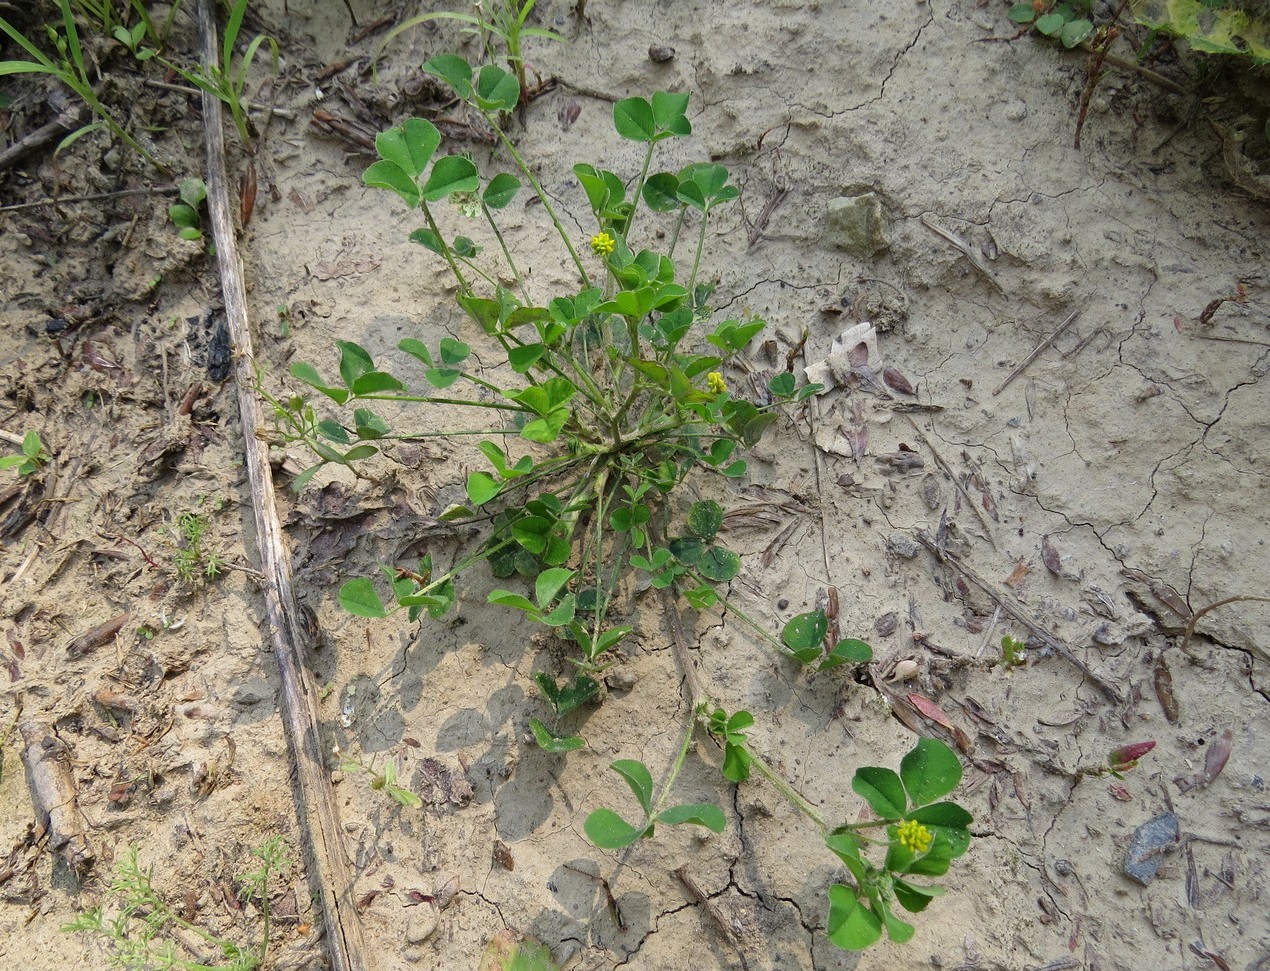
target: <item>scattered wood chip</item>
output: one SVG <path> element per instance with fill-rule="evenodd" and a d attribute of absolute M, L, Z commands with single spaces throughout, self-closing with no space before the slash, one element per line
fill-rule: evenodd
<path fill-rule="evenodd" d="M 68 657 L 75 658 L 82 656 L 112 640 L 128 622 L 130 618 L 129 614 L 125 613 L 96 626 L 73 639 L 67 646 L 66 651 Z"/>
<path fill-rule="evenodd" d="M 1020 559 L 1016 564 L 1010 575 L 1003 581 L 1018 593 L 1021 593 L 1024 582 L 1031 569 L 1030 565 L 1025 559 Z"/>
<path fill-rule="evenodd" d="M 77 794 L 71 769 L 68 748 L 51 729 L 33 720 L 23 720 L 19 725 L 19 731 L 24 743 L 22 757 L 28 772 L 30 793 L 37 820 L 48 833 L 50 847 L 57 851 L 75 873 L 82 874 L 92 865 L 94 854 L 88 839 L 86 826 L 77 804 Z"/>
<path fill-rule="evenodd" d="M 1188 619 L 1192 616 L 1192 610 L 1183 597 L 1171 586 L 1156 578 L 1151 577 L 1140 571 L 1132 569 L 1123 569 L 1121 574 L 1129 579 L 1146 584 L 1152 595 L 1181 618 Z"/>

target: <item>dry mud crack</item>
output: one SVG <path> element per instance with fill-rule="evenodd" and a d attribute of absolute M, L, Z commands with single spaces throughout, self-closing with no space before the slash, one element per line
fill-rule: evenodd
<path fill-rule="evenodd" d="M 744 562 L 728 596 L 771 631 L 838 590 L 840 630 L 873 643 L 872 685 L 806 676 L 759 647 L 734 617 L 716 609 L 685 617 L 698 676 L 722 705 L 758 715 L 751 742 L 824 814 L 848 822 L 865 811 L 848 782 L 856 765 L 895 765 L 919 730 L 939 733 L 906 699 L 929 698 L 970 741 L 962 793 L 978 836 L 907 944 L 850 956 L 825 942 L 825 888 L 845 874 L 799 815 L 762 783 L 724 784 L 713 745 L 698 741 L 675 795 L 728 808 L 728 829 L 705 840 L 669 827 L 619 860 L 587 842 L 581 823 L 597 805 L 630 806 L 630 794 L 607 767 L 614 758 L 643 758 L 657 772 L 673 759 L 686 713 L 669 633 L 652 596 L 634 600 L 632 646 L 609 675 L 606 700 L 578 725 L 589 747 L 564 759 L 531 745 L 527 719 L 544 714 L 532 675 L 563 672 L 564 656 L 485 603 L 485 577 L 467 577 L 455 617 L 421 626 L 354 619 L 335 604 L 340 581 L 427 550 L 444 560 L 470 539 L 434 527 L 481 456 L 463 441 L 415 446 L 374 484 L 318 479 L 302 496 L 282 495 L 300 595 L 324 639 L 309 660 L 322 695 L 323 746 L 378 766 L 396 759 L 401 783 L 428 798 L 422 810 L 399 806 L 329 760 L 374 969 L 476 969 L 487 942 L 505 929 L 538 938 L 574 969 L 1179 969 L 1270 967 L 1267 905 L 1270 604 L 1238 600 L 1202 616 L 1186 652 L 1179 647 L 1190 613 L 1233 596 L 1266 596 L 1270 563 L 1270 308 L 1266 273 L 1270 212 L 1229 180 L 1212 127 L 1187 121 L 1197 99 L 1161 93 L 1134 74 L 1110 73 L 1098 86 L 1078 152 L 1072 145 L 1085 58 L 1013 35 L 1003 4 L 937 0 L 896 7 L 860 3 L 591 0 L 580 23 L 565 0 L 540 0 L 534 17 L 571 39 L 528 47 L 535 72 L 566 81 L 528 105 L 511 130 L 567 224 L 583 235 L 590 217 L 570 168 L 582 160 L 625 172 L 640 158 L 612 134 L 610 97 L 688 90 L 693 139 L 667 148 L 667 169 L 706 157 L 726 163 L 746 193 L 708 248 L 716 305 L 769 320 L 751 369 L 777 371 L 806 334 L 798 365 L 826 357 L 836 335 L 864 319 L 876 325 L 878 354 L 917 387 L 911 399 L 841 387 L 756 447 L 740 484 L 694 477 L 690 489 L 741 513 L 724 536 Z M 54 459 L 38 481 L 0 476 L 0 961 L 34 971 L 105 968 L 101 944 L 58 929 L 108 896 L 112 862 L 135 845 L 157 884 L 203 926 L 245 944 L 259 929 L 259 908 L 236 889 L 252 848 L 277 833 L 296 862 L 274 886 L 275 936 L 267 967 L 299 971 L 328 961 L 299 837 L 255 562 L 233 389 L 208 373 L 218 283 L 200 248 L 175 244 L 163 194 L 4 210 L 3 206 L 156 181 L 94 135 L 0 176 L 0 431 L 39 431 Z M 455 24 L 433 23 L 390 45 L 376 80 L 360 70 L 383 33 L 355 41 L 343 3 L 252 4 L 286 60 L 271 95 L 295 116 L 273 118 L 257 162 L 260 193 L 242 244 L 265 385 L 278 393 L 294 360 L 335 372 L 335 340 L 355 341 L 404 374 L 401 338 L 479 340 L 401 208 L 362 187 L 365 153 L 309 124 L 316 110 L 383 126 L 407 117 L 418 63 L 466 43 Z M 3 734 L 19 711 L 64 745 L 94 866 L 78 877 L 39 834 L 17 733 Z M 865 259 L 832 245 L 826 203 L 868 189 L 881 201 L 887 246 Z M 509 208 L 506 238 L 541 291 L 569 282 L 535 207 Z M 205 516 L 208 542 L 233 569 L 209 584 L 181 584 L 172 567 L 182 513 Z M 1164 811 L 1176 814 L 1182 835 L 1146 887 L 1121 871 L 1133 831 Z M 170 145 L 201 143 L 200 120 L 184 94 L 155 95 Z M 1117 746 L 1150 738 L 1158 744 L 1124 780 L 1083 775 Z M 1005 633 L 1034 641 L 1027 663 L 1010 673 L 987 663 Z M 45 122 L 39 87 L 10 106 L 12 130 Z M 816 452 L 816 428 L 855 436 L 860 456 Z M 1180 786 L 1228 739 L 1229 759 L 1207 785 Z M 997 394 L 993 392 L 1075 308 L 1081 315 Z M 1049 638 L 1094 672 L 1118 701 L 1047 646 Z M 385 4 L 349 0 L 361 24 L 385 14 Z M 964 240 L 979 267 L 928 225 L 932 221 Z M 484 143 L 452 141 L 446 149 L 489 156 Z M 673 59 L 651 61 L 650 45 L 674 47 Z M 1245 289 L 1201 324 L 1206 306 Z M 115 635 L 83 638 L 122 616 Z M 918 534 L 944 542 L 942 563 Z"/>

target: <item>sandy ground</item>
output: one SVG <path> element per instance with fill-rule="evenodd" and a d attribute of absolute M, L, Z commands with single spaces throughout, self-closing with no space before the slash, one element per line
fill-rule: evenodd
<path fill-rule="evenodd" d="M 767 318 L 774 347 L 750 355 L 754 371 L 778 369 L 806 331 L 800 365 L 825 359 L 839 333 L 865 321 L 876 329 L 870 368 L 894 367 L 917 389 L 914 397 L 840 386 L 780 423 L 737 484 L 699 475 L 687 490 L 737 511 L 725 536 L 745 565 L 728 595 L 772 631 L 837 588 L 840 629 L 874 644 L 871 686 L 795 671 L 719 610 L 688 614 L 703 682 L 723 704 L 756 713 L 752 742 L 829 818 L 850 822 L 865 809 L 848 784 L 858 764 L 896 765 L 919 731 L 954 740 L 908 699 L 930 699 L 967 743 L 961 801 L 975 814 L 975 839 L 909 943 L 850 956 L 825 943 L 825 887 L 844 875 L 811 828 L 763 783 L 723 784 L 714 746 L 699 742 L 676 793 L 725 806 L 730 823 L 719 837 L 667 830 L 619 860 L 589 845 L 580 824 L 594 807 L 630 804 L 608 762 L 634 756 L 664 772 L 685 718 L 666 625 L 652 598 L 631 601 L 634 643 L 610 674 L 607 699 L 579 722 L 589 748 L 564 758 L 528 742 L 528 718 L 545 713 L 532 673 L 563 674 L 563 656 L 485 604 L 488 576 L 466 580 L 456 616 L 420 627 L 351 618 L 334 603 L 339 582 L 424 549 L 453 563 L 461 540 L 433 524 L 478 460 L 466 443 L 418 445 L 372 485 L 320 478 L 303 495 L 283 494 L 299 590 L 324 636 L 310 662 L 323 696 L 324 744 L 378 766 L 392 759 L 425 808 L 402 808 L 330 759 L 375 968 L 476 969 L 487 941 L 504 928 L 544 941 L 565 968 L 1248 969 L 1270 967 L 1266 890 L 1269 606 L 1240 600 L 1202 615 L 1184 646 L 1190 614 L 1232 596 L 1266 596 L 1270 562 L 1268 218 L 1257 129 L 1254 82 L 1205 107 L 1118 70 L 1096 87 L 1078 150 L 1073 143 L 1088 58 L 1013 34 L 1001 4 L 591 0 L 580 24 L 564 2 L 542 2 L 537 16 L 571 40 L 530 42 L 533 68 L 562 81 L 525 111 L 514 137 L 581 236 L 588 230 L 574 162 L 632 171 L 638 150 L 614 137 L 605 98 L 688 90 L 694 137 L 669 149 L 664 168 L 708 157 L 728 165 L 745 192 L 709 245 L 718 306 Z M 233 389 L 214 375 L 219 284 L 199 245 L 176 242 L 158 195 L 1 213 L 0 429 L 40 432 L 55 458 L 35 483 L 4 472 L 0 564 L 0 734 L 18 715 L 58 741 L 70 763 L 92 864 L 80 880 L 36 831 L 20 732 L 0 736 L 0 961 L 35 971 L 106 967 L 99 943 L 58 929 L 106 895 L 113 860 L 130 844 L 192 919 L 244 943 L 259 931 L 258 906 L 238 900 L 233 882 L 263 839 L 282 833 L 295 863 L 273 887 L 277 924 L 269 968 L 321 968 L 326 962 L 305 870 L 258 584 L 241 569 L 193 587 L 175 578 L 176 517 L 198 511 L 210 523 L 206 542 L 234 566 L 256 562 Z M 418 29 L 390 46 L 377 85 L 354 66 L 318 84 L 327 65 L 371 52 L 382 33 L 354 43 L 343 4 L 297 2 L 261 14 L 286 58 L 275 96 L 295 116 L 273 119 L 259 163 L 260 194 L 242 243 L 266 385 L 278 390 L 293 359 L 334 371 L 335 339 L 355 340 L 393 364 L 402 336 L 480 338 L 453 306 L 439 262 L 404 238 L 416 226 L 389 196 L 360 186 L 367 155 L 309 122 L 315 110 L 396 121 L 411 114 L 412 65 L 465 42 L 453 24 Z M 147 183 L 138 162 L 125 180 L 99 135 L 3 176 L 3 204 Z M 508 210 L 508 241 L 543 294 L 568 280 L 537 207 Z M 880 202 L 879 249 L 848 251 L 835 243 L 829 202 L 865 191 Z M 1146 887 L 1121 872 L 1134 829 L 1168 811 L 1180 826 Z M 154 96 L 190 161 L 202 158 L 197 113 L 176 94 Z M 1088 775 L 1114 746 L 1151 739 L 1158 744 L 1124 780 Z M 1004 633 L 1031 642 L 1026 664 L 1009 672 L 992 663 Z M 125 614 L 116 634 L 85 644 L 80 634 Z M 680 867 L 711 900 L 717 922 L 674 874 Z M 1014 372 L 1073 312 L 1077 316 L 1014 377 Z M 362 24 L 388 11 L 352 0 Z M 401 417 L 435 429 L 453 415 Z M 1156 65 L 1186 84 L 1187 62 Z M 939 536 L 942 564 L 921 539 Z"/>

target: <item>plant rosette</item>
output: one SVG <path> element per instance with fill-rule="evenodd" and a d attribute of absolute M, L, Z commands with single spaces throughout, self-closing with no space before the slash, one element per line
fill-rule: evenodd
<path fill-rule="evenodd" d="M 797 616 L 777 637 L 725 596 L 741 559 L 719 539 L 727 511 L 713 499 L 684 503 L 677 489 L 700 469 L 734 480 L 748 472 L 742 453 L 819 386 L 798 386 L 792 372 L 775 375 L 757 402 L 739 391 L 729 369 L 766 325 L 758 318 L 719 318 L 708 306 L 713 287 L 701 279 L 703 254 L 715 212 L 740 196 L 724 165 L 696 162 L 671 173 L 651 167 L 659 143 L 691 134 L 687 95 L 665 92 L 620 100 L 612 113 L 617 135 L 643 149 L 638 172 L 629 179 L 587 163 L 573 167 L 595 228 L 576 242 L 501 122 L 522 100 L 522 81 L 512 72 L 445 54 L 423 64 L 488 124 L 513 170 L 485 175 L 469 155 L 439 154 L 442 134 L 428 119 L 410 118 L 376 137 L 379 158 L 363 174 L 365 185 L 394 193 L 422 223 L 409 237 L 444 263 L 455 280 L 458 304 L 500 367 L 482 366 L 470 343 L 451 335 L 432 345 L 411 335 L 398 344 L 420 372 L 409 384 L 356 343 L 338 341 L 337 378 L 299 361 L 290 369 L 307 393 L 279 396 L 258 388 L 274 410 L 276 443 L 306 445 L 317 460 L 295 480 L 299 490 L 328 464 L 363 477 L 362 464 L 402 439 L 475 439 L 482 466 L 465 475 L 465 500 L 438 515 L 445 522 L 486 524 L 484 539 L 441 570 L 430 555 L 411 566 L 382 566 L 383 584 L 362 576 L 343 583 L 338 601 L 354 615 L 375 619 L 403 610 L 411 622 L 451 611 L 461 575 L 483 563 L 503 585 L 487 593 L 487 601 L 516 612 L 574 649 L 563 683 L 546 671 L 535 675 L 547 716 L 529 718 L 529 732 L 544 752 L 565 754 L 586 744 L 567 727 L 575 711 L 603 696 L 598 679 L 634 628 L 623 620 L 641 590 L 661 590 L 700 611 L 722 606 L 782 658 L 817 672 L 866 664 L 873 652 L 862 640 L 827 641 L 828 622 L 823 610 Z M 891 846 L 881 870 L 866 864 L 854 826 L 834 830 L 830 847 L 850 868 L 858 889 L 837 885 L 831 893 L 834 944 L 854 947 L 864 937 L 840 928 L 876 920 L 900 940 L 906 926 L 887 909 L 892 898 L 911 910 L 936 892 L 908 882 L 909 874 L 930 874 L 965 849 L 967 813 L 931 803 L 959 765 L 952 752 L 919 745 L 886 793 L 900 814 L 885 817 Z M 716 805 L 671 801 L 673 786 L 699 727 L 723 739 L 725 778 L 742 782 L 754 768 L 829 833 L 828 824 L 748 746 L 749 713 L 724 714 L 697 697 L 676 760 L 659 788 L 644 763 L 622 758 L 611 765 L 636 798 L 639 815 L 602 808 L 591 813 L 583 829 L 597 846 L 615 851 L 652 836 L 658 825 L 696 825 L 720 833 L 727 821 Z M 502 232 L 500 217 L 526 186 L 559 238 L 562 259 L 576 271 L 577 285 L 564 293 L 535 296 Z M 374 410 L 385 402 L 447 407 L 480 418 L 472 426 L 452 431 L 397 431 Z M 446 207 L 479 224 L 468 236 L 442 230 L 453 217 Z M 339 418 L 322 417 L 306 395 L 313 392 L 341 409 Z M 858 903 L 842 922 L 845 891 Z M 645 249 L 641 237 L 667 241 Z"/>

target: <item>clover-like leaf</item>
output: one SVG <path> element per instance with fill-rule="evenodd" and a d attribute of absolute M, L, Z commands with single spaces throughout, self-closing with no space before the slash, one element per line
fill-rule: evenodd
<path fill-rule="evenodd" d="M 501 209 L 506 207 L 514 198 L 521 186 L 520 181 L 513 175 L 506 173 L 500 173 L 490 180 L 483 194 L 482 198 L 486 205 L 493 209 Z"/>
<path fill-rule="evenodd" d="M 711 545 L 704 550 L 700 559 L 695 566 L 696 570 L 706 579 L 717 582 L 726 582 L 735 578 L 740 573 L 740 558 L 736 553 L 718 545 Z"/>
<path fill-rule="evenodd" d="M 457 55 L 441 55 L 430 59 L 421 66 L 424 71 L 443 80 L 451 86 L 462 100 L 469 100 L 475 95 L 472 83 L 473 75 L 471 67 L 466 60 Z"/>
<path fill-rule="evenodd" d="M 540 749 L 550 753 L 563 753 L 577 750 L 585 746 L 585 740 L 577 736 L 560 736 L 550 732 L 538 719 L 530 718 L 530 728 Z"/>
<path fill-rule="evenodd" d="M 644 764 L 636 760 L 616 760 L 609 767 L 623 777 L 638 800 L 646 817 L 651 813 L 651 805 L 653 793 L 653 780 L 650 772 Z"/>
<path fill-rule="evenodd" d="M 602 808 L 596 810 L 589 815 L 584 823 L 584 830 L 591 841 L 599 848 L 614 850 L 628 846 L 645 836 L 651 834 L 653 828 L 651 824 L 641 828 L 634 827 L 612 810 Z"/>
<path fill-rule="evenodd" d="M 822 642 L 828 629 L 828 620 L 823 610 L 816 610 L 796 615 L 786 624 L 782 633 L 782 641 L 792 652 L 814 647 L 818 648 Z"/>
<path fill-rule="evenodd" d="M 421 118 L 411 118 L 399 125 L 378 134 L 375 139 L 377 151 L 382 159 L 397 165 L 412 181 L 423 172 L 441 141 L 440 131 L 429 121 Z"/>
<path fill-rule="evenodd" d="M 723 524 L 724 518 L 724 512 L 720 504 L 712 500 L 702 500 L 695 503 L 690 507 L 687 519 L 688 530 L 708 543 L 713 538 Z"/>
<path fill-rule="evenodd" d="M 630 140 L 640 142 L 651 142 L 658 131 L 652 107 L 648 101 L 637 96 L 618 101 L 614 106 L 613 114 L 615 127 L 619 135 Z"/>
<path fill-rule="evenodd" d="M 905 791 L 900 778 L 893 770 L 884 767 L 868 766 L 858 768 L 852 780 L 852 789 L 865 800 L 879 817 L 888 820 L 898 820 L 904 817 L 907 806 Z"/>
<path fill-rule="evenodd" d="M 375 618 L 387 617 L 388 611 L 369 578 L 356 578 L 346 582 L 339 590 L 339 604 L 350 613 L 360 617 Z"/>
<path fill-rule="evenodd" d="M 418 207 L 420 196 L 419 187 L 413 178 L 394 161 L 380 160 L 370 165 L 363 174 L 363 183 L 368 186 L 388 189 L 397 193 L 412 208 Z"/>
<path fill-rule="evenodd" d="M 955 753 L 943 742 L 930 738 L 921 738 L 910 752 L 901 760 L 901 776 L 909 797 L 915 806 L 926 806 L 955 789 L 962 777 L 962 766 Z"/>
<path fill-rule="evenodd" d="M 482 67 L 477 77 L 475 89 L 475 99 L 478 107 L 485 111 L 509 111 L 516 107 L 520 98 L 520 86 L 516 77 L 494 65 L 487 65 Z"/>
<path fill-rule="evenodd" d="M 656 821 L 671 825 L 690 823 L 702 826 L 716 833 L 721 833 L 726 827 L 726 818 L 721 810 L 713 804 L 705 803 L 701 804 L 687 804 L 668 808 L 657 815 Z"/>
<path fill-rule="evenodd" d="M 879 940 L 882 935 L 882 925 L 877 915 L 864 905 L 853 889 L 839 884 L 830 885 L 828 893 L 830 904 L 826 930 L 827 937 L 834 945 L 845 950 L 864 950 Z"/>
<path fill-rule="evenodd" d="M 480 182 L 478 170 L 472 160 L 464 156 L 450 155 L 436 161 L 422 190 L 423 197 L 430 202 L 441 200 L 456 192 L 476 192 L 479 188 Z"/>

